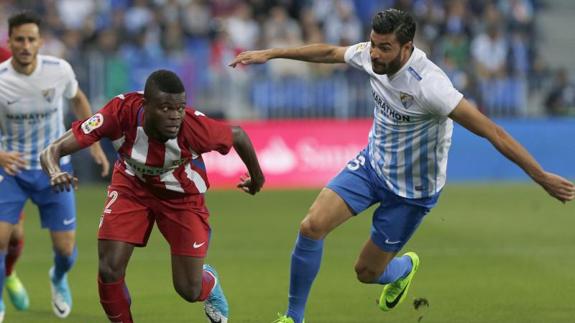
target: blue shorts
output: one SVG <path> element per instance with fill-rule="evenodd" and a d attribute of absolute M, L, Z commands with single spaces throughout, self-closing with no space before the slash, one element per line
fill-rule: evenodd
<path fill-rule="evenodd" d="M 382 250 L 390 252 L 397 252 L 405 245 L 421 222 L 423 218 L 437 203 L 440 192 L 431 197 L 416 199 L 410 199 L 399 196 L 389 190 L 372 169 L 366 152 L 362 151 L 355 159 L 351 160 L 343 170 L 328 183 L 327 187 L 337 193 L 346 203 L 356 215 L 377 203 L 380 203 L 373 215 L 371 233 L 371 239 Z"/>
<path fill-rule="evenodd" d="M 41 219 L 42 228 L 48 228 L 52 231 L 66 231 L 75 230 L 76 226 L 76 222 L 75 199 L 73 190 L 69 192 L 53 192 L 49 182 L 49 177 L 41 170 L 23 170 L 15 176 L 9 175 L 0 167 L 0 221 L 7 222 L 14 224 L 18 223 L 21 213 L 26 202 L 29 198 L 38 206 Z M 62 170 L 68 172 L 72 172 L 72 165 L 69 163 L 62 166 Z"/>

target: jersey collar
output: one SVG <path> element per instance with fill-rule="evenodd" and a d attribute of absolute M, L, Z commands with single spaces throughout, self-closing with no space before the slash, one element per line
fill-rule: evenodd
<path fill-rule="evenodd" d="M 413 50 L 407 62 L 391 77 L 388 76 L 389 81 L 393 81 L 395 79 L 400 75 L 412 64 L 414 60 L 421 56 L 423 52 L 414 46 Z"/>
<path fill-rule="evenodd" d="M 8 61 L 7 59 L 9 69 L 14 73 L 21 76 L 28 77 L 33 77 L 39 74 L 43 66 L 43 61 L 42 56 L 38 54 L 36 58 L 37 62 L 36 66 L 34 70 L 31 74 L 27 75 L 19 72 L 16 70 L 12 64 L 13 57 L 11 57 Z"/>

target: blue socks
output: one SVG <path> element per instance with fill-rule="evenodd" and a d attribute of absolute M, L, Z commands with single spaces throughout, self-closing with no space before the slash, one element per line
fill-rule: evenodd
<path fill-rule="evenodd" d="M 314 240 L 306 237 L 299 233 L 295 246 L 292 253 L 291 262 L 289 300 L 288 308 L 286 315 L 294 320 L 295 323 L 302 323 L 306 304 L 312 284 L 319 271 L 320 267 L 323 249 L 323 240 Z M 373 283 L 386 284 L 393 282 L 408 275 L 412 268 L 411 258 L 407 256 L 393 258 L 384 272 L 378 280 Z"/>
<path fill-rule="evenodd" d="M 2 291 L 4 290 L 5 280 L 5 273 L 6 275 L 5 267 L 6 251 L 0 251 L 0 291 Z M 2 293 L 0 293 L 0 301 L 2 301 Z"/>
<path fill-rule="evenodd" d="M 53 277 L 54 281 L 60 281 L 65 274 L 69 271 L 75 262 L 77 255 L 77 248 L 78 247 L 74 246 L 74 250 L 70 256 L 66 256 L 62 255 L 55 251 L 54 252 L 54 273 Z"/>
<path fill-rule="evenodd" d="M 323 247 L 323 240 L 315 240 L 305 237 L 299 233 L 296 244 L 292 253 L 291 262 L 289 300 L 288 310 L 286 315 L 292 318 L 295 323 L 302 323 L 304 316 L 305 307 L 312 284 L 319 271 L 321 262 Z"/>
<path fill-rule="evenodd" d="M 395 281 L 399 279 L 407 276 L 410 272 L 412 268 L 412 262 L 410 256 L 404 256 L 400 257 L 396 257 L 392 259 L 386 268 L 384 272 L 377 281 L 377 283 L 382 284 L 387 284 Z"/>

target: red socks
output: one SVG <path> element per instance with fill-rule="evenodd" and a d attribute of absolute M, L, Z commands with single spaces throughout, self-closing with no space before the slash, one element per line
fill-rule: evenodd
<path fill-rule="evenodd" d="M 98 282 L 100 302 L 110 321 L 116 323 L 133 323 L 133 321 L 130 310 L 131 302 L 128 291 L 123 278 L 116 282 L 110 283 L 103 283 L 99 277 Z"/>
<path fill-rule="evenodd" d="M 130 310 L 131 302 L 128 291 L 123 278 L 116 282 L 108 283 L 104 283 L 98 276 L 98 283 L 100 299 L 100 302 L 109 320 L 115 323 L 133 323 L 133 321 Z M 209 272 L 204 270 L 202 278 L 202 289 L 197 301 L 205 301 L 215 285 L 216 281 L 215 277 Z"/>
<path fill-rule="evenodd" d="M 25 239 L 21 239 L 14 242 L 11 239 L 8 249 L 5 262 L 6 272 L 6 277 L 10 276 L 13 270 L 14 266 L 16 262 L 20 256 L 23 248 L 24 240 Z"/>

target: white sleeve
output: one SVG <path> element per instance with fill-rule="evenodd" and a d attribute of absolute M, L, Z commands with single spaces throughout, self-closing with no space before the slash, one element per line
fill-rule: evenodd
<path fill-rule="evenodd" d="M 433 77 L 426 82 L 422 88 L 423 101 L 425 108 L 429 109 L 431 113 L 443 116 L 448 116 L 462 99 L 464 95 L 457 90 L 449 79 L 441 70 L 435 71 Z"/>
<path fill-rule="evenodd" d="M 76 96 L 78 89 L 78 83 L 74 72 L 72 68 L 68 62 L 64 60 L 61 60 L 63 67 L 64 76 L 66 80 L 66 83 L 65 88 L 63 94 L 65 98 L 70 99 Z"/>
<path fill-rule="evenodd" d="M 344 57 L 346 63 L 358 69 L 365 70 L 369 67 L 371 70 L 371 61 L 369 52 L 370 52 L 370 42 L 364 42 L 360 43 L 347 47 Z"/>

